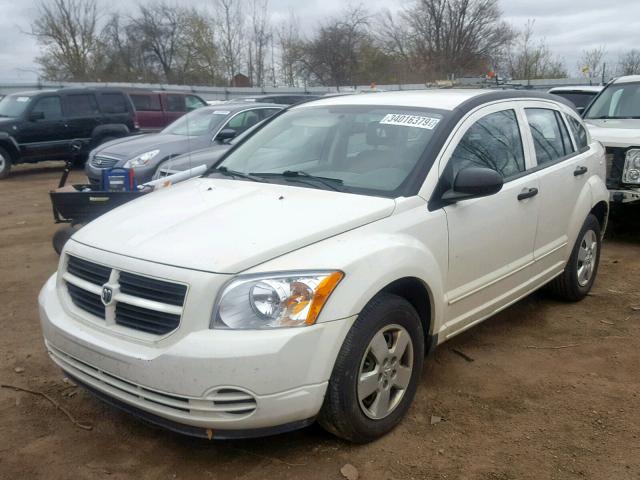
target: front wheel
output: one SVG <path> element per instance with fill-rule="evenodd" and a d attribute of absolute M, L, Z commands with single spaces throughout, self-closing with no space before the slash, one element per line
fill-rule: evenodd
<path fill-rule="evenodd" d="M 11 167 L 12 163 L 12 159 L 8 152 L 3 148 L 0 147 L 0 179 L 6 178 L 9 174 Z"/>
<path fill-rule="evenodd" d="M 550 282 L 549 286 L 552 292 L 557 298 L 567 301 L 578 301 L 583 299 L 590 291 L 595 280 L 599 263 L 601 247 L 601 227 L 596 217 L 590 213 L 586 219 L 576 241 L 570 257 L 563 273 Z"/>
<path fill-rule="evenodd" d="M 401 421 L 409 407 L 415 394 L 424 359 L 424 335 L 421 320 L 411 304 L 399 296 L 383 293 L 373 298 L 362 311 L 346 337 L 335 364 L 318 420 L 323 427 L 335 435 L 353 442 L 364 443 L 374 440 L 390 431 Z"/>

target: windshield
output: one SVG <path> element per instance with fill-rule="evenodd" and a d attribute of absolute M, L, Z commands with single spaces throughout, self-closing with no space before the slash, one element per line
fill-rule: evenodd
<path fill-rule="evenodd" d="M 218 166 L 237 173 L 252 174 L 270 182 L 295 182 L 295 186 L 338 189 L 351 192 L 379 192 L 387 195 L 399 188 L 412 173 L 443 117 L 441 113 L 431 110 L 386 106 L 335 106 L 303 108 L 291 110 L 274 119 L 240 145 Z"/>
<path fill-rule="evenodd" d="M 623 83 L 621 84 L 612 84 L 605 89 L 598 98 L 595 99 L 585 114 L 585 118 L 590 119 L 609 119 L 640 118 L 640 83 Z"/>
<path fill-rule="evenodd" d="M 22 95 L 10 95 L 5 97 L 0 100 L 0 117 L 19 117 L 25 110 L 31 99 L 31 97 Z"/>
<path fill-rule="evenodd" d="M 214 110 L 205 108 L 195 110 L 179 118 L 164 129 L 161 133 L 188 136 L 199 136 L 211 133 L 221 125 L 223 121 L 227 118 L 230 112 L 225 110 Z"/>

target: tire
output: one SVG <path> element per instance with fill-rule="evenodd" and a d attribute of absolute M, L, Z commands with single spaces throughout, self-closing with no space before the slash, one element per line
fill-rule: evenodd
<path fill-rule="evenodd" d="M 578 236 L 567 264 L 562 274 L 549 283 L 549 288 L 552 294 L 557 298 L 565 301 L 574 302 L 582 300 L 590 291 L 597 275 L 601 249 L 601 227 L 595 215 L 589 213 Z"/>
<path fill-rule="evenodd" d="M 370 442 L 389 432 L 402 420 L 414 397 L 423 365 L 425 348 L 423 327 L 418 314 L 409 302 L 396 295 L 382 293 L 377 295 L 366 305 L 349 331 L 338 355 L 329 383 L 318 421 L 326 430 L 341 438 L 358 443 Z M 398 340 L 406 335 L 409 340 L 402 356 L 396 362 L 386 363 L 377 359 L 386 357 L 386 361 L 393 360 L 393 349 L 398 347 Z M 365 378 L 371 378 L 374 382 L 358 382 Z M 387 340 L 385 345 L 374 340 Z M 376 388 L 369 396 L 365 396 L 372 388 Z M 374 355 L 374 350 L 378 350 L 378 355 Z M 406 388 L 398 388 L 401 383 Z M 389 398 L 388 405 L 384 398 Z"/>
<path fill-rule="evenodd" d="M 12 157 L 4 148 L 0 147 L 0 179 L 4 179 L 9 175 L 12 164 Z"/>
<path fill-rule="evenodd" d="M 70 238 L 78 229 L 78 227 L 70 226 L 66 226 L 58 229 L 54 234 L 52 240 L 53 247 L 57 254 L 60 255 L 66 243 Z"/>

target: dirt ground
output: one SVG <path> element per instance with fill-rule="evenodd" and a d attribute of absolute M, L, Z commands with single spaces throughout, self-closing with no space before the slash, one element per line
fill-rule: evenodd
<path fill-rule="evenodd" d="M 579 304 L 557 303 L 539 292 L 439 348 L 435 356 L 427 362 L 417 396 L 406 420 L 392 433 L 372 444 L 357 447 L 336 439 L 317 427 L 265 439 L 227 442 L 192 439 L 151 427 L 106 405 L 79 388 L 72 388 L 45 354 L 37 312 L 37 291 L 56 267 L 58 258 L 50 244 L 55 230 L 47 191 L 56 185 L 62 166 L 53 163 L 17 168 L 9 179 L 0 182 L 0 382 L 43 392 L 72 412 L 79 421 L 94 425 L 90 432 L 77 427 L 41 396 L 0 388 L 0 479 L 341 479 L 340 468 L 349 463 L 356 467 L 361 479 L 640 479 L 640 471 L 640 273 L 640 229 L 611 232 L 605 242 L 599 275 L 592 295 Z M 83 173 L 75 171 L 72 178 L 80 179 Z M 462 352 L 474 361 L 465 359 L 455 351 Z M 432 424 L 434 415 L 443 421 Z"/>

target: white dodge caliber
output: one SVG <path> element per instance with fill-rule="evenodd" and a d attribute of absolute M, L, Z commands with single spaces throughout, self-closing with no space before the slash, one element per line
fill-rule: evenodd
<path fill-rule="evenodd" d="M 416 391 L 425 355 L 443 342 L 547 284 L 557 296 L 574 302 L 588 294 L 596 275 L 608 208 L 603 147 L 591 140 L 576 112 L 549 95 L 529 92 L 447 91 L 385 93 L 322 99 L 293 107 L 270 119 L 205 175 L 138 199 L 103 216 L 77 232 L 65 246 L 58 269 L 41 290 L 39 304 L 46 347 L 53 361 L 67 374 L 105 400 L 151 422 L 179 432 L 210 438 L 235 438 L 266 435 L 304 427 L 315 420 L 340 437 L 357 442 L 370 441 L 393 429 L 407 412 Z"/>

